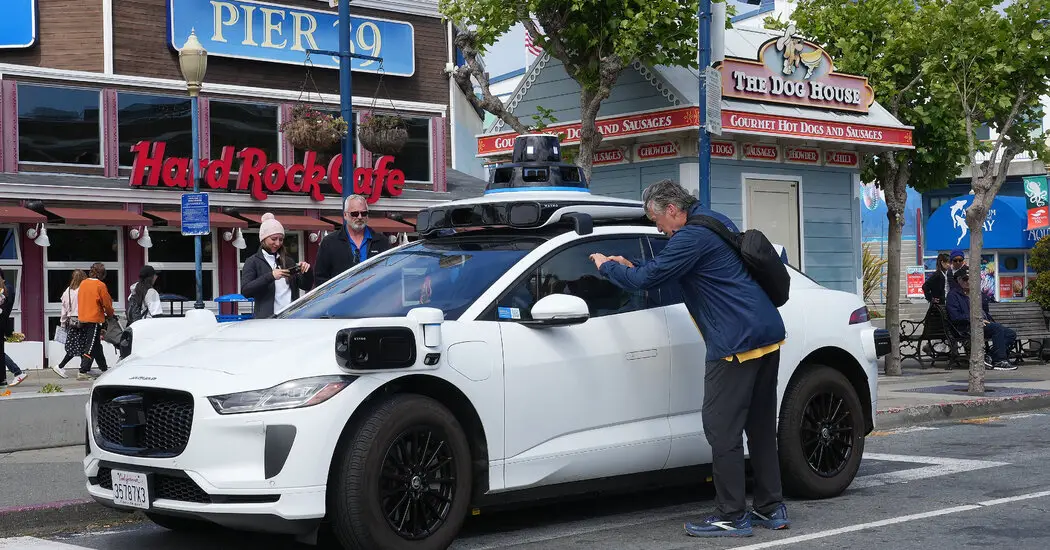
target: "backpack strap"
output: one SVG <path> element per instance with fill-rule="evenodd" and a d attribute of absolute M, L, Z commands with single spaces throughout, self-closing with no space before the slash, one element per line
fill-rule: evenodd
<path fill-rule="evenodd" d="M 725 224 L 713 217 L 702 214 L 698 214 L 689 217 L 687 220 L 687 225 L 696 225 L 708 228 L 720 237 L 732 248 L 739 253 L 740 247 L 738 240 L 732 234 Z"/>

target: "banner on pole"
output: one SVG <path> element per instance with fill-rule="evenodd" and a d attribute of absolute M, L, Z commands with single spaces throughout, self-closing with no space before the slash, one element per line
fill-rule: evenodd
<path fill-rule="evenodd" d="M 1050 197 L 1048 197 L 1048 185 L 1047 176 L 1031 176 L 1022 178 L 1026 200 L 1026 206 L 1028 222 L 1026 230 L 1031 230 L 1050 227 Z"/>

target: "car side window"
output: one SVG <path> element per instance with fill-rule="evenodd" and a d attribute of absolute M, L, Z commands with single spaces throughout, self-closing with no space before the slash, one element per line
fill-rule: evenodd
<path fill-rule="evenodd" d="M 551 294 L 558 293 L 576 295 L 588 304 L 591 317 L 598 317 L 647 309 L 647 291 L 630 291 L 622 289 L 601 276 L 588 256 L 596 252 L 612 256 L 622 256 L 635 263 L 644 260 L 643 240 L 637 236 L 589 240 L 566 248 L 545 260 L 505 294 L 498 302 L 494 313 L 496 320 L 514 321 L 531 319 L 530 311 L 537 301 Z"/>
<path fill-rule="evenodd" d="M 683 303 L 683 301 L 680 284 L 676 280 L 672 280 L 657 288 L 652 290 L 653 297 L 653 301 L 662 306 L 668 306 Z M 652 250 L 653 257 L 657 256 L 667 244 L 670 238 L 666 236 L 649 236 L 648 240 Z"/>

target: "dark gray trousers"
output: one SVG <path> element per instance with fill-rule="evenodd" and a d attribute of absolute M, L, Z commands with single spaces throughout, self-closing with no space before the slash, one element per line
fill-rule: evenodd
<path fill-rule="evenodd" d="M 706 367 L 703 412 L 704 432 L 713 452 L 713 481 L 716 491 L 717 512 L 726 517 L 739 517 L 746 509 L 745 486 L 745 467 L 742 433 L 747 433 L 750 456 L 754 474 L 754 509 L 764 514 L 772 510 L 783 501 L 776 432 L 777 386 L 780 352 L 776 351 L 768 355 L 741 363 L 722 360 L 707 362 Z"/>

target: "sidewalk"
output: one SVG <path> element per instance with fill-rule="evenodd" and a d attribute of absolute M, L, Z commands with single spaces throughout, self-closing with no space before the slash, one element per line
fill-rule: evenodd
<path fill-rule="evenodd" d="M 103 521 L 127 521 L 141 516 L 105 509 L 89 500 L 82 471 L 84 427 L 84 409 L 91 383 L 59 378 L 50 370 L 36 371 L 21 385 L 12 389 L 12 395 L 0 399 L 0 445 L 11 445 L 10 440 L 43 434 L 53 442 L 64 438 L 72 440 L 63 444 L 39 445 L 50 449 L 0 452 L 0 533 L 15 535 L 57 532 L 70 526 Z M 965 370 L 945 371 L 943 366 L 921 370 L 916 362 L 906 362 L 901 377 L 879 376 L 878 414 L 876 420 L 876 432 L 919 423 L 944 421 L 1050 407 L 1050 366 L 1030 361 L 1013 372 L 985 371 L 987 394 L 981 398 L 966 394 L 968 374 Z M 60 385 L 64 392 L 53 394 L 37 393 L 48 382 Z"/>

